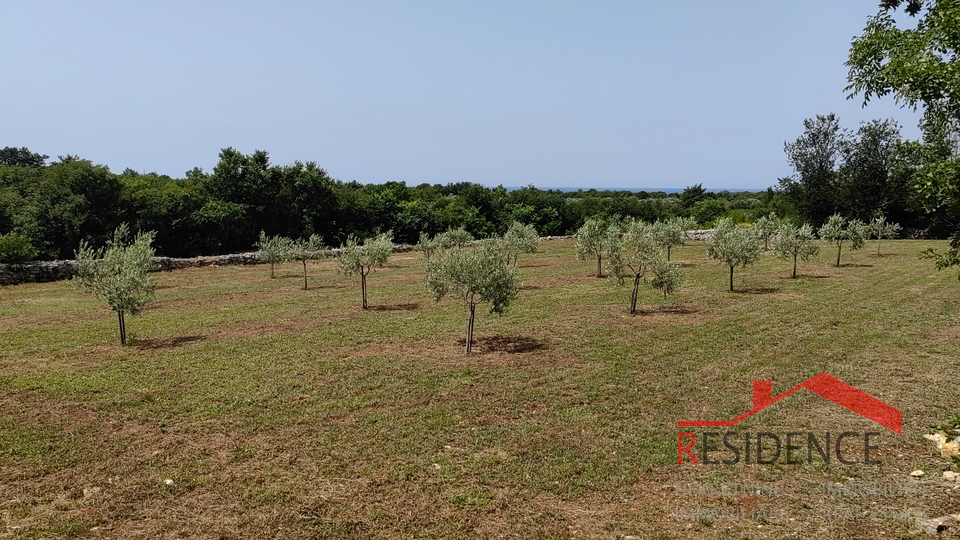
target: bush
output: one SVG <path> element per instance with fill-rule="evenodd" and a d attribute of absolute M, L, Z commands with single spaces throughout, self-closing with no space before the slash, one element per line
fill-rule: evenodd
<path fill-rule="evenodd" d="M 26 262 L 32 260 L 37 257 L 38 252 L 28 239 L 24 236 L 14 232 L 11 232 L 0 236 L 0 263 L 5 264 L 14 264 Z"/>

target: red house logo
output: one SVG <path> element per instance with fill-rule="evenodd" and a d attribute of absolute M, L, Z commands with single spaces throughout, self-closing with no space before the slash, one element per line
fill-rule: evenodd
<path fill-rule="evenodd" d="M 677 425 L 681 427 L 730 427 L 748 418 L 790 395 L 803 387 L 835 403 L 899 434 L 902 434 L 902 411 L 826 373 L 821 373 L 774 397 L 772 393 L 772 381 L 753 381 L 753 408 L 735 419 L 727 421 L 678 421 Z"/>

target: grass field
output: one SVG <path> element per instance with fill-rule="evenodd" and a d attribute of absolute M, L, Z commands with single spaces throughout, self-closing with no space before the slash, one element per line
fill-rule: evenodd
<path fill-rule="evenodd" d="M 120 348 L 114 313 L 64 282 L 0 288 L 0 518 L 0 538 L 711 538 L 920 538 L 906 517 L 863 517 L 878 507 L 923 508 L 932 517 L 960 511 L 960 490 L 939 480 L 949 465 L 921 435 L 960 413 L 960 285 L 954 272 L 937 272 L 916 254 L 943 241 L 886 241 L 884 258 L 867 249 L 844 255 L 844 267 L 832 267 L 829 247 L 816 262 L 800 265 L 801 278 L 789 279 L 791 265 L 770 255 L 735 276 L 737 292 L 727 293 L 727 272 L 696 243 L 674 250 L 687 275 L 688 287 L 668 300 L 643 287 L 640 315 L 628 315 L 629 289 L 592 276 L 595 263 L 575 260 L 573 240 L 542 242 L 540 253 L 521 257 L 522 291 L 509 312 L 500 318 L 477 310 L 478 353 L 464 356 L 465 308 L 451 300 L 437 304 L 425 293 L 418 254 L 398 254 L 368 278 L 371 311 L 360 310 L 359 279 L 338 275 L 332 260 L 310 266 L 310 289 L 303 291 L 299 263 L 280 266 L 272 281 L 265 266 L 202 268 L 158 274 L 158 300 L 148 312 L 126 321 L 133 345 Z M 823 370 L 903 410 L 904 428 L 900 436 L 804 390 L 736 426 L 739 431 L 881 431 L 878 465 L 677 465 L 677 420 L 730 420 L 751 408 L 752 380 L 771 380 L 776 395 Z M 779 482 L 782 493 L 686 497 L 676 483 Z M 821 485 L 836 482 L 880 482 L 921 487 L 913 496 L 845 497 L 824 494 Z M 692 506 L 739 509 L 778 508 L 788 519 L 678 518 L 677 510 Z M 848 519 L 825 519 L 826 508 L 850 508 Z M 909 474 L 917 468 L 927 472 L 919 481 Z"/>

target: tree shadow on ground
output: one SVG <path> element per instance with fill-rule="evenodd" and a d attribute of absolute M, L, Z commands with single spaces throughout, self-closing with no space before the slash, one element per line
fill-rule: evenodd
<path fill-rule="evenodd" d="M 140 350 L 152 350 L 171 349 L 179 347 L 192 342 L 202 341 L 208 338 L 201 335 L 194 335 L 190 336 L 180 336 L 160 338 L 134 338 L 130 340 L 130 344 Z"/>
<path fill-rule="evenodd" d="M 539 339 L 521 336 L 508 336 L 496 335 L 487 337 L 475 338 L 473 347 L 475 351 L 484 353 L 495 352 L 504 352 L 510 354 L 522 353 L 545 349 L 547 345 Z M 462 345 L 465 345 L 465 339 L 458 342 Z"/>
<path fill-rule="evenodd" d="M 866 264 L 844 263 L 839 266 L 843 268 L 847 267 L 856 268 L 861 268 L 872 267 L 875 265 L 867 264 Z"/>
<path fill-rule="evenodd" d="M 540 286 L 530 285 L 524 285 L 520 287 L 520 290 L 540 290 L 541 288 Z"/>
<path fill-rule="evenodd" d="M 745 287 L 747 288 L 736 289 L 734 292 L 738 294 L 751 294 L 755 295 L 770 294 L 779 292 L 781 288 L 775 287 Z"/>
<path fill-rule="evenodd" d="M 683 305 L 671 304 L 670 305 L 648 306 L 638 306 L 635 314 L 640 316 L 658 314 L 677 314 L 681 315 L 697 313 L 701 310 Z"/>
<path fill-rule="evenodd" d="M 404 303 L 400 304 L 378 305 L 369 306 L 369 311 L 382 311 L 386 312 L 401 311 L 414 311 L 419 309 L 420 303 Z"/>

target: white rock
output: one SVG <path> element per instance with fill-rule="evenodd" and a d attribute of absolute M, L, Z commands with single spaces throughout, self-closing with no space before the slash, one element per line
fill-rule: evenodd
<path fill-rule="evenodd" d="M 99 487 L 93 487 L 89 488 L 84 488 L 83 490 L 83 494 L 84 498 L 88 498 L 93 496 L 100 492 L 103 489 Z"/>
<path fill-rule="evenodd" d="M 168 478 L 169 479 L 165 479 L 164 482 L 167 486 L 172 486 L 174 485 L 174 481 L 173 480 Z"/>
<path fill-rule="evenodd" d="M 925 533 L 932 535 L 937 535 L 948 531 L 955 532 L 957 529 L 959 515 L 948 515 L 937 518 L 922 520 L 918 520 Z"/>
<path fill-rule="evenodd" d="M 916 478 L 918 478 L 924 476 L 924 472 L 925 471 L 917 469 L 910 473 L 910 475 Z"/>
<path fill-rule="evenodd" d="M 952 471 L 944 471 L 943 474 L 943 479 L 946 481 L 957 481 L 960 477 L 960 473 L 959 473 Z"/>

